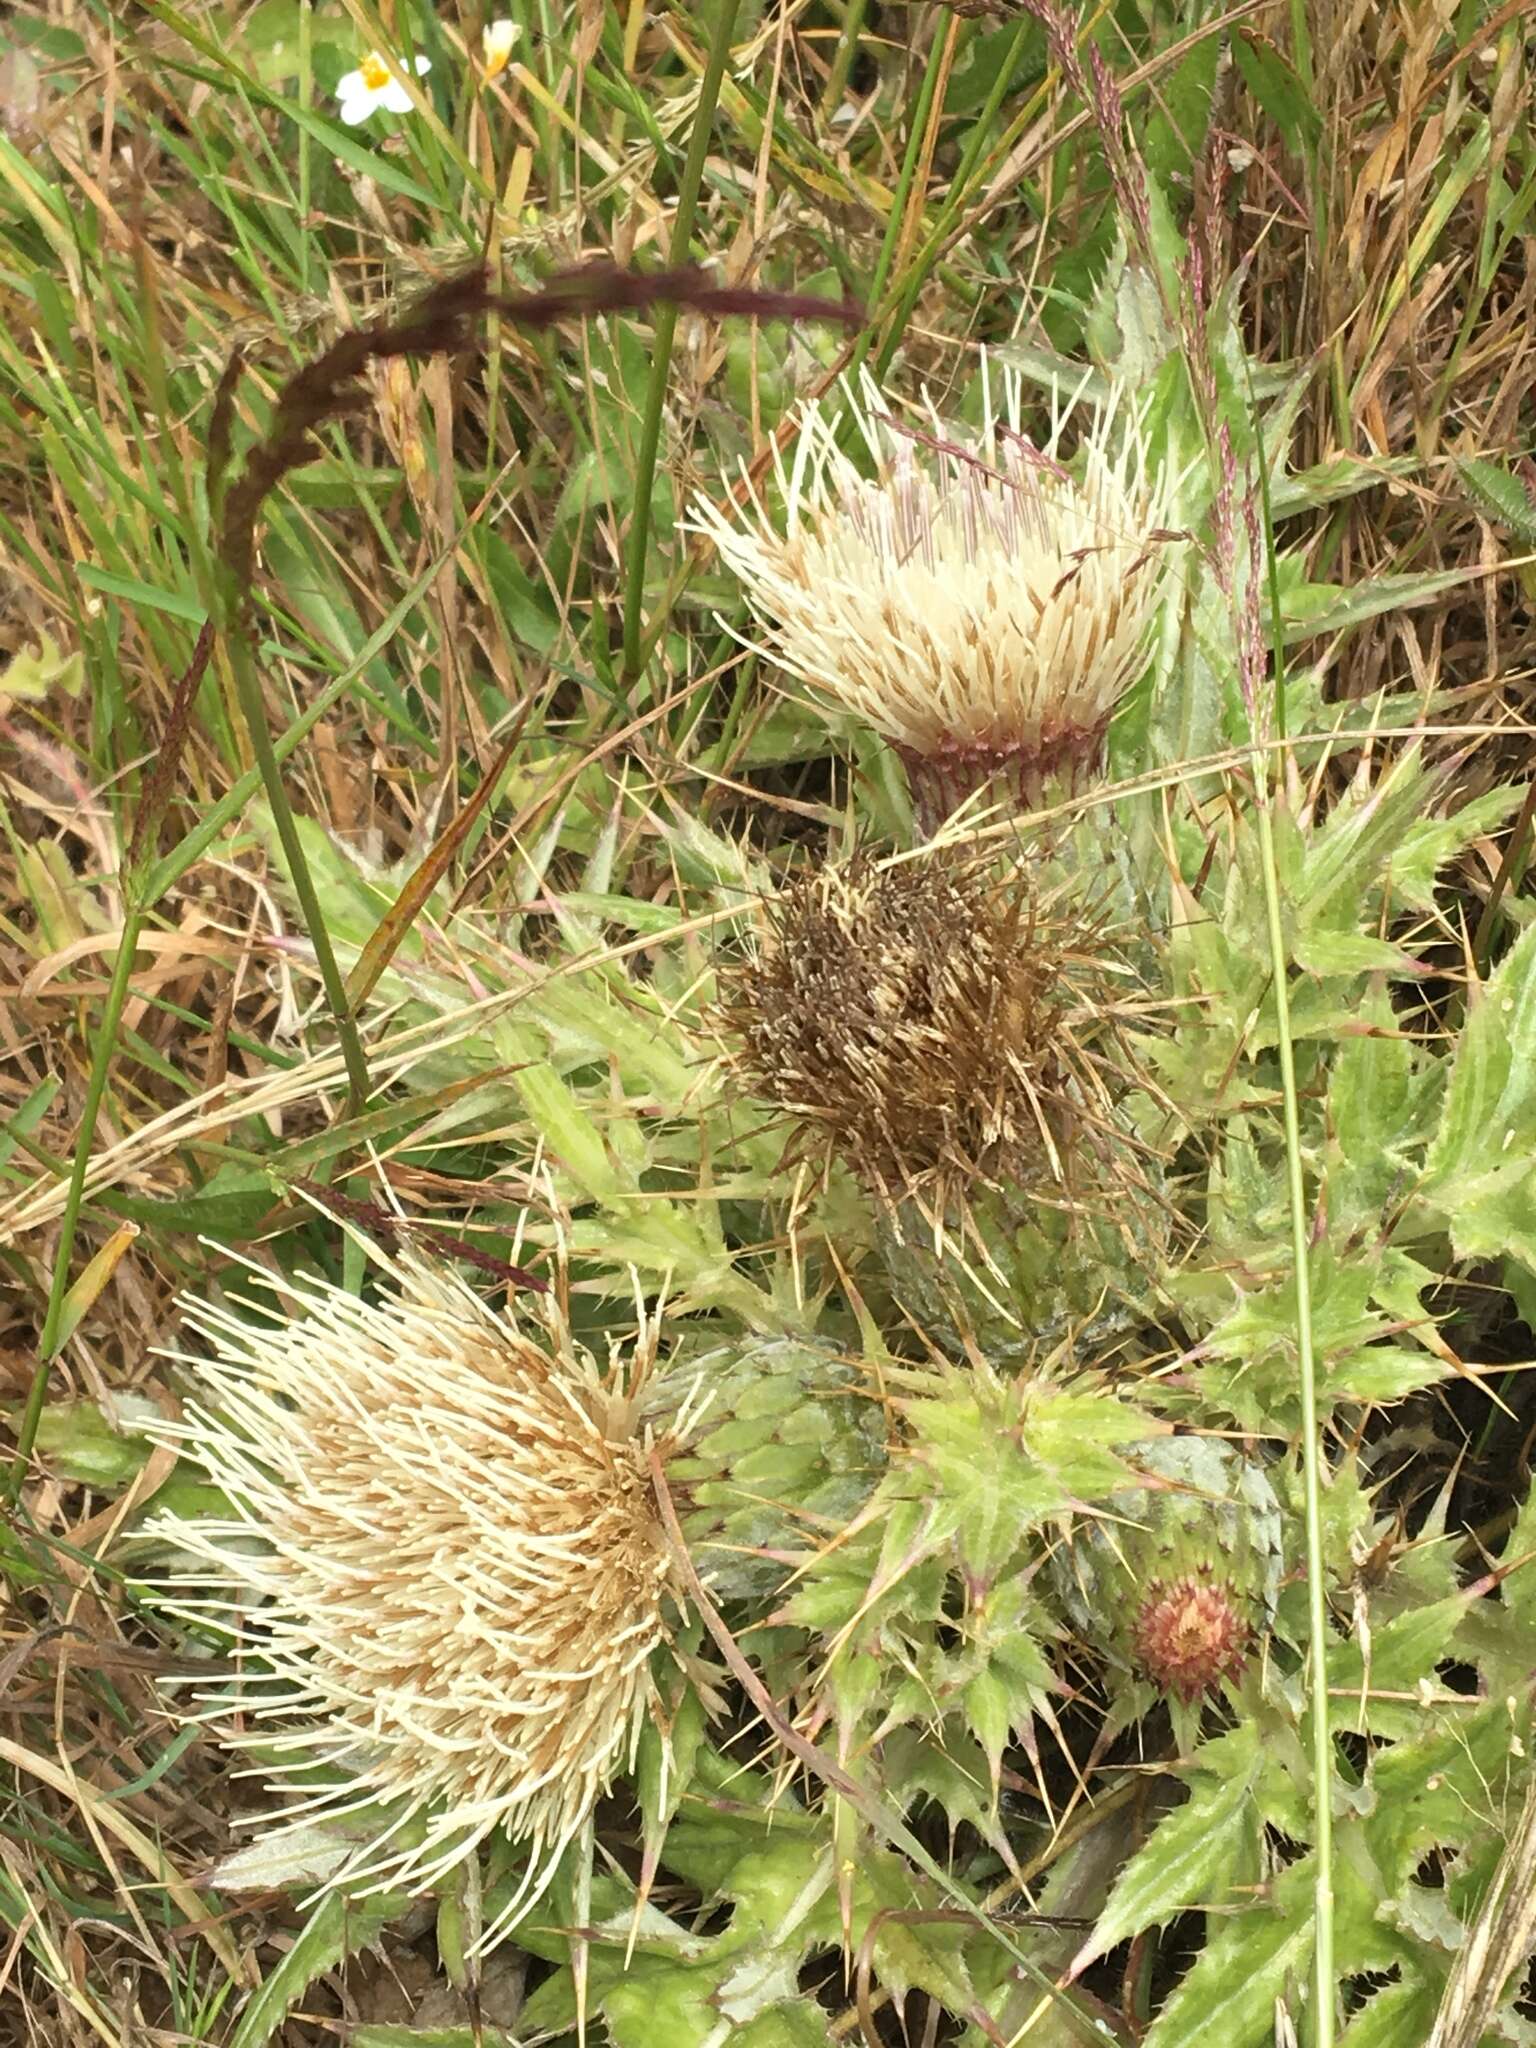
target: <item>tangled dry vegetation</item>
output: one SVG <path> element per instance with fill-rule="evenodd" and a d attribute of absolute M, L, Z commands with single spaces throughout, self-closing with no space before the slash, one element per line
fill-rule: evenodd
<path fill-rule="evenodd" d="M 606 2039 L 626 2048 L 794 2048 L 832 2041 L 1485 2048 L 1530 2038 L 1534 1594 L 1528 1379 L 1536 1303 L 1536 949 L 1529 918 L 1531 28 L 1512 7 L 994 8 L 844 4 L 529 10 L 493 28 L 464 5 L 31 0 L 0 21 L 0 1361 L 11 1446 L 0 1658 L 0 2041 L 393 2047 Z"/>

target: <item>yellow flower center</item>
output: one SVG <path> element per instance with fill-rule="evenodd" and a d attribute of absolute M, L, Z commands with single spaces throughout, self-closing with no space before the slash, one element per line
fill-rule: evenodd
<path fill-rule="evenodd" d="M 370 91 L 379 92 L 390 82 L 390 73 L 386 62 L 377 52 L 367 54 L 362 60 L 359 69 L 364 82 Z"/>
<path fill-rule="evenodd" d="M 488 81 L 498 76 L 507 66 L 516 37 L 516 24 L 509 19 L 501 19 L 489 25 L 483 33 L 484 77 Z"/>

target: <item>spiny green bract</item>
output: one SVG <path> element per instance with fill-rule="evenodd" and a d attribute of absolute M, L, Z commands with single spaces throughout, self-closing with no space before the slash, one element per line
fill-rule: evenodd
<path fill-rule="evenodd" d="M 1005 1195 L 980 1195 L 970 1202 L 964 1224 L 935 1246 L 933 1223 L 911 1203 L 877 1220 L 877 1242 L 893 1301 L 930 1338 L 957 1357 L 977 1352 L 995 1366 L 1021 1366 L 1071 1333 L 1078 1348 L 1090 1354 L 1147 1317 L 1169 1246 L 1171 1216 L 1163 1201 L 1158 1163 L 1125 1160 L 1112 1201 L 1105 1186 L 1084 1188 L 1075 1202 L 1015 1191 Z"/>
<path fill-rule="evenodd" d="M 675 1369 L 658 1391 L 659 1398 L 685 1397 L 691 1382 L 709 1402 L 685 1454 L 671 1461 L 667 1478 L 678 1494 L 684 1532 L 702 1579 L 720 1597 L 731 1600 L 769 1597 L 797 1563 L 846 1525 L 871 1493 L 885 1464 L 885 1420 L 869 1385 L 834 1350 L 784 1338 L 719 1349 Z"/>

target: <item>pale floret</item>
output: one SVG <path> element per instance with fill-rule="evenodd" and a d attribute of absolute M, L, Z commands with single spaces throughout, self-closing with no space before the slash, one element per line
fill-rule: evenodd
<path fill-rule="evenodd" d="M 407 113 L 413 111 L 414 103 L 403 81 L 391 72 L 388 61 L 377 52 L 369 52 L 359 68 L 346 74 L 338 81 L 336 92 L 341 120 L 348 126 L 360 125 L 376 112 Z M 416 76 L 425 76 L 431 69 L 431 60 L 422 54 L 413 58 Z"/>
<path fill-rule="evenodd" d="M 695 518 L 741 581 L 765 630 L 766 652 L 784 669 L 883 734 L 913 763 L 1015 777 L 1027 791 L 1058 772 L 1070 776 L 1099 750 L 1112 710 L 1145 661 L 1151 625 L 1166 587 L 1162 492 L 1150 477 L 1139 419 L 1124 397 L 1089 420 L 1069 467 L 1061 453 L 1070 413 L 1039 448 L 1019 430 L 1019 387 L 1007 384 L 1003 410 L 967 441 L 935 418 L 918 430 L 894 420 L 878 388 L 867 380 L 852 398 L 857 427 L 875 464 L 869 478 L 836 446 L 844 405 L 813 405 L 804 416 L 792 463 L 778 465 L 785 532 L 754 492 L 743 523 L 704 503 Z"/>
<path fill-rule="evenodd" d="M 627 1389 L 553 1336 L 537 1341 L 491 1311 L 453 1276 L 409 1260 L 395 1270 L 399 1291 L 375 1305 L 327 1288 L 299 1293 L 303 1319 L 274 1326 L 203 1306 L 190 1317 L 216 1355 L 194 1360 L 200 1395 L 162 1434 L 230 1496 L 234 1520 L 162 1518 L 155 1531 L 204 1567 L 184 1580 L 180 1611 L 237 1637 L 244 1662 L 265 1673 L 196 1696 L 233 1748 L 260 1748 L 270 1778 L 325 1765 L 337 1780 L 266 1823 L 271 1830 L 382 1808 L 330 1882 L 355 1890 L 426 1887 L 498 1829 L 529 1844 L 528 1877 L 510 1913 L 530 1903 L 618 1770 L 628 1767 L 653 1695 L 650 1660 L 666 1632 L 664 1606 L 673 1574 Z"/>
<path fill-rule="evenodd" d="M 518 26 L 511 18 L 501 18 L 485 26 L 482 39 L 484 76 L 487 80 L 494 79 L 506 68 L 519 34 Z"/>

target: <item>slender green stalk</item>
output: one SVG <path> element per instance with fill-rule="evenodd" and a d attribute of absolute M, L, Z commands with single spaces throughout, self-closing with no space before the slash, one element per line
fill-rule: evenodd
<path fill-rule="evenodd" d="M 302 714 L 271 743 L 273 762 L 281 763 L 298 747 L 337 704 L 361 687 L 358 679 L 379 650 L 388 644 L 400 623 L 442 563 L 434 557 L 346 667 L 308 704 Z M 240 815 L 263 782 L 260 768 L 248 769 L 218 798 L 174 847 L 153 866 L 141 897 L 146 907 L 151 907 L 185 874 Z"/>
<path fill-rule="evenodd" d="M 1314 1787 L 1314 1843 L 1316 1856 L 1314 1988 L 1316 2011 L 1313 2048 L 1331 2048 L 1334 2040 L 1334 1993 L 1331 1795 L 1333 1761 L 1326 1662 L 1328 1631 L 1322 1497 L 1323 1478 L 1318 1411 L 1316 1362 L 1312 1339 L 1308 1233 L 1300 1131 L 1299 1102 L 1286 977 L 1289 965 L 1283 930 L 1266 761 L 1256 748 L 1253 757 L 1269 948 L 1274 976 L 1286 1154 L 1286 1177 L 1296 1291 L 1296 1319 L 1301 1403 L 1308 1630 L 1311 1653 L 1308 1672 L 1309 1710 Z"/>
<path fill-rule="evenodd" d="M 1333 1763 L 1327 1672 L 1328 1625 L 1322 1493 L 1324 1484 L 1315 1351 L 1313 1347 L 1308 1224 L 1300 1126 L 1299 1099 L 1288 992 L 1289 956 L 1285 940 L 1271 806 L 1270 757 L 1257 726 L 1258 705 L 1249 706 L 1252 746 L 1250 765 L 1254 783 L 1281 1074 L 1287 1193 L 1296 1295 L 1296 1323 L 1302 1439 L 1309 1658 L 1307 1678 L 1314 1790 L 1314 1843 L 1316 1855 L 1313 2048 L 1334 2048 L 1335 1998 L 1331 1802 Z M 1258 409 L 1252 398 L 1250 374 L 1250 398 L 1263 512 L 1277 724 L 1283 717 L 1285 683 L 1281 597 L 1269 497 L 1267 458 Z"/>
<path fill-rule="evenodd" d="M 159 829 L 169 806 L 198 691 L 213 647 L 213 627 L 205 622 L 173 693 L 160 745 L 141 788 L 137 823 L 127 840 L 120 873 L 124 920 L 104 1009 L 93 1048 L 85 1101 L 70 1166 L 63 1214 L 36 1365 L 23 1410 L 15 1455 L 5 1487 L 6 1500 L 13 1505 L 19 1497 L 41 1420 L 52 1359 L 65 1341 L 71 1264 L 95 1130 L 131 986 L 135 955 L 146 918 L 155 898 L 147 875 Z"/>
<path fill-rule="evenodd" d="M 907 144 L 887 220 L 885 232 L 868 291 L 868 305 L 877 307 L 883 294 L 898 247 L 909 199 L 931 119 L 936 118 L 935 102 L 940 79 L 947 74 L 948 33 L 936 37 L 929 56 L 907 140 Z M 872 320 L 861 336 L 846 371 L 849 379 L 856 379 L 873 343 L 877 325 Z"/>
<path fill-rule="evenodd" d="M 271 739 L 252 649 L 244 631 L 236 624 L 228 638 L 240 706 L 295 893 L 315 955 L 327 1003 L 335 1025 L 348 1079 L 347 1114 L 360 1114 L 367 1101 L 369 1082 L 366 1060 L 344 980 L 335 957 Z"/>
<path fill-rule="evenodd" d="M 58 1349 L 65 1304 L 69 1288 L 71 1260 L 97 1121 L 132 980 L 133 965 L 146 914 L 135 901 L 125 903 L 124 924 L 94 1049 L 81 1118 L 72 1160 L 37 1360 L 19 1426 L 16 1449 L 6 1483 L 5 1498 L 12 1505 L 18 1498 L 36 1439 L 45 1400 L 51 1362 Z"/>
<path fill-rule="evenodd" d="M 888 323 L 876 366 L 876 380 L 885 374 L 896 351 L 919 294 L 940 252 L 951 224 L 963 208 L 977 164 L 986 147 L 987 141 L 1032 24 L 1027 20 L 1018 24 L 1012 44 L 998 71 L 980 115 L 974 123 L 950 187 L 950 193 L 926 243 L 907 268 L 896 305 Z"/>
<path fill-rule="evenodd" d="M 842 102 L 863 29 L 866 15 L 866 0 L 848 0 L 841 34 L 821 101 L 821 113 L 824 120 L 830 120 Z"/>
<path fill-rule="evenodd" d="M 50 1365 L 58 1349 L 87 1174 L 97 1122 L 131 986 L 134 960 L 149 910 L 254 792 L 255 778 L 245 778 L 178 848 L 146 872 L 135 861 L 125 875 L 124 925 L 94 1047 L 82 1114 L 72 1159 L 36 1365 L 18 1428 L 17 1445 L 3 1491 L 8 1504 L 19 1497 L 45 1405 Z M 316 953 L 330 1008 L 336 1020 L 349 1082 L 349 1106 L 362 1107 L 369 1082 L 363 1052 L 281 780 L 278 753 L 268 732 L 250 649 L 238 633 L 232 636 L 237 685 L 257 762 L 258 777 L 265 786 Z M 345 687 L 344 677 L 283 737 L 282 752 L 286 756 Z M 152 852 L 153 834 L 146 836 L 146 856 Z"/>
<path fill-rule="evenodd" d="M 314 99 L 314 82 L 312 64 L 312 0 L 300 0 L 298 28 L 299 52 L 299 87 L 302 105 L 312 107 Z M 306 222 L 310 216 L 312 182 L 312 162 L 310 136 L 308 128 L 300 125 L 297 134 L 299 219 Z M 311 271 L 313 239 L 307 232 L 299 237 L 300 289 L 307 295 L 311 289 Z"/>
<path fill-rule="evenodd" d="M 651 508 L 677 312 L 674 305 L 659 308 L 654 327 L 652 368 L 635 474 L 636 478 L 626 569 L 623 681 L 632 690 L 644 667 L 643 602 L 651 523 Z M 740 0 L 716 0 L 718 9 L 682 174 L 670 250 L 672 263 L 686 262 L 693 231 L 713 121 Z"/>

